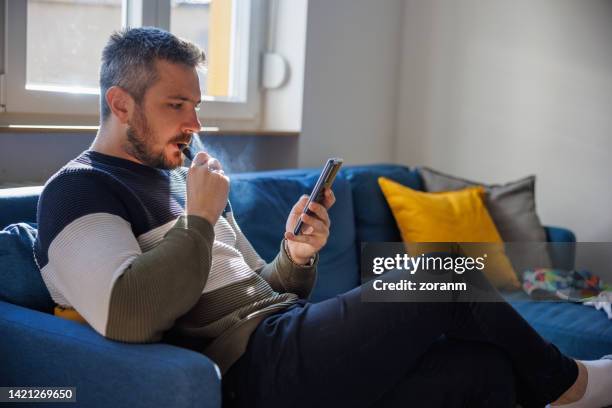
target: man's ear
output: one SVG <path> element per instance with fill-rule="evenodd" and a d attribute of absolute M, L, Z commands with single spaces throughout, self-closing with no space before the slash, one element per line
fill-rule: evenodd
<path fill-rule="evenodd" d="M 107 104 L 112 112 L 122 124 L 127 124 L 133 113 L 134 101 L 130 94 L 120 87 L 116 86 L 111 86 L 106 92 L 105 96 Z"/>

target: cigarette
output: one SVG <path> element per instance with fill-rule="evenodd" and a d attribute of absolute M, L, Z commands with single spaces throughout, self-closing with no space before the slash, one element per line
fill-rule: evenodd
<path fill-rule="evenodd" d="M 185 144 L 181 144 L 180 147 L 180 149 L 185 156 L 191 161 L 193 161 L 194 155 L 189 145 Z"/>

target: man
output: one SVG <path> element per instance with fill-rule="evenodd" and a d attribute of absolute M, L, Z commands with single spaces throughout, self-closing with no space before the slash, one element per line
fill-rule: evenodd
<path fill-rule="evenodd" d="M 304 235 L 291 234 L 308 198 L 303 196 L 291 209 L 277 257 L 269 265 L 259 257 L 238 226 L 228 202 L 229 180 L 218 161 L 205 153 L 198 153 L 189 169 L 184 168 L 180 149 L 201 127 L 196 113 L 201 102 L 196 67 L 204 61 L 204 54 L 196 46 L 157 28 L 136 28 L 113 34 L 103 52 L 100 74 L 101 98 L 101 127 L 91 147 L 61 169 L 46 183 L 38 208 L 39 233 L 34 252 L 44 280 L 61 314 L 72 310 L 104 337 L 124 342 L 154 342 L 164 339 L 202 351 L 221 367 L 228 406 L 364 406 L 412 403 L 419 406 L 514 406 L 515 378 L 520 400 L 525 406 L 547 403 L 562 396 L 564 402 L 573 402 L 585 394 L 585 369 L 539 337 L 510 306 L 502 302 L 485 307 L 476 303 L 361 303 L 361 287 L 315 305 L 306 301 L 315 281 L 318 253 L 329 237 L 330 220 L 327 211 L 335 202 L 332 191 L 326 190 L 323 204 L 310 204 L 314 216 L 303 215 Z"/>
<path fill-rule="evenodd" d="M 199 84 L 195 66 L 204 62 L 204 54 L 193 45 L 158 30 L 131 30 L 124 35 L 114 34 L 104 52 L 100 78 L 102 94 L 100 130 L 90 149 L 48 182 L 40 202 L 40 228 L 43 233 L 37 247 L 37 256 L 43 277 L 57 303 L 64 307 L 73 307 L 100 334 L 116 340 L 132 342 L 159 341 L 181 315 L 176 330 L 186 336 L 193 334 L 210 342 L 207 352 L 225 371 L 244 350 L 250 332 L 264 316 L 285 308 L 310 292 L 315 279 L 316 255 L 327 239 L 329 221 L 324 206 L 314 203 L 310 207 L 320 218 L 305 216 L 304 221 L 308 226 L 304 236 L 292 238 L 269 266 L 257 255 L 238 227 L 227 204 L 229 181 L 217 160 L 204 153 L 199 153 L 188 171 L 179 167 L 183 161 L 178 144 L 188 142 L 201 127 L 196 111 L 201 103 Z M 133 46 L 146 41 L 157 42 L 152 50 L 158 58 L 139 59 L 142 48 Z M 287 225 L 294 224 L 306 201 L 303 197 L 293 209 Z M 324 204 L 329 207 L 334 201 L 332 191 L 327 191 Z M 59 221 L 54 214 L 63 214 Z"/>

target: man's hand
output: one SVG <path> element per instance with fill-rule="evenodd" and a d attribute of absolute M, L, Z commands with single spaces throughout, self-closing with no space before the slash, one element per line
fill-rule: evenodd
<path fill-rule="evenodd" d="M 229 190 L 229 179 L 224 173 L 218 160 L 203 152 L 199 152 L 195 157 L 188 172 L 187 179 L 187 192 L 186 213 L 189 215 L 196 215 L 206 219 L 214 226 L 225 207 L 227 203 Z"/>
<path fill-rule="evenodd" d="M 324 198 L 322 204 L 312 202 L 308 208 L 314 215 L 302 214 L 304 208 L 308 200 L 308 196 L 304 194 L 293 207 L 286 223 L 286 231 L 284 235 L 287 242 L 290 257 L 297 263 L 303 265 L 307 264 L 310 258 L 314 256 L 326 243 L 329 235 L 330 221 L 327 210 L 335 203 L 335 197 L 331 189 L 325 187 L 324 192 Z M 300 217 L 302 217 L 303 222 L 300 235 L 294 235 L 293 231 Z"/>

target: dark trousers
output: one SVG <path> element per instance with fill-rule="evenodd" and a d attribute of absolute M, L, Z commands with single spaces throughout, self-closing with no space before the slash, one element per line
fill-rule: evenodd
<path fill-rule="evenodd" d="M 409 302 L 363 302 L 361 296 L 362 286 L 319 303 L 299 302 L 283 312 L 267 317 L 252 334 L 245 354 L 232 366 L 223 378 L 224 406 L 234 407 L 514 407 L 517 401 L 524 407 L 541 407 L 555 400 L 573 384 L 579 372 L 573 359 L 565 356 L 552 344 L 546 341 L 505 301 L 481 303 L 475 299 L 467 301 L 413 303 Z M 468 279 L 477 279 L 479 285 L 488 285 L 483 276 L 475 273 Z"/>

